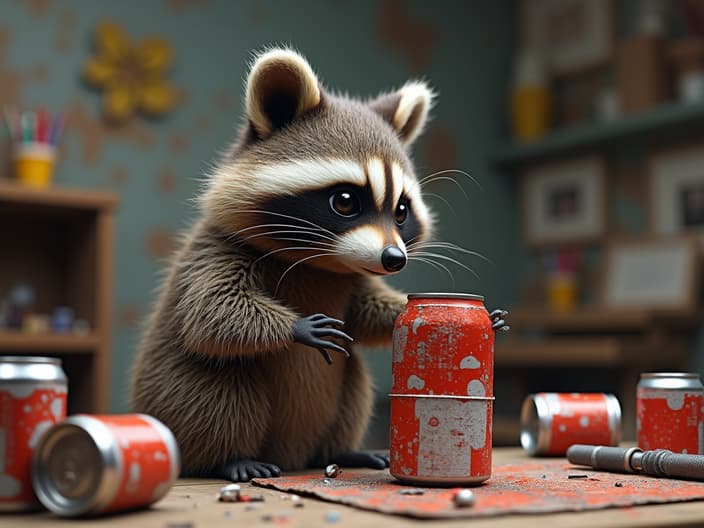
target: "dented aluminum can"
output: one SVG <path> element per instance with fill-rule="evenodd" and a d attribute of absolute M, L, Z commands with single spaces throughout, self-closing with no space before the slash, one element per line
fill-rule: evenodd
<path fill-rule="evenodd" d="M 66 417 L 67 379 L 61 367 L 61 362 L 58 358 L 34 357 L 0 356 L 0 511 L 18 511 L 36 509 L 39 505 L 32 489 L 30 470 L 31 456 L 43 432 Z"/>
<path fill-rule="evenodd" d="M 581 444 L 616 446 L 620 442 L 622 433 L 621 416 L 621 408 L 618 400 L 613 394 L 601 393 L 536 393 L 528 396 L 524 401 L 521 411 L 521 428 L 520 439 L 522 447 L 530 455 L 562 456 L 572 444 Z"/>
<path fill-rule="evenodd" d="M 677 453 L 694 454 L 704 454 L 704 388 L 698 374 L 692 373 L 642 373 L 637 387 L 636 424 L 638 446 L 643 450 L 666 449 Z"/>
<path fill-rule="evenodd" d="M 390 434 L 391 474 L 398 479 L 411 484 L 436 485 L 476 485 L 491 477 L 494 345 L 494 333 L 489 315 L 480 295 L 445 293 L 409 294 L 406 307 L 396 320 L 393 335 L 393 350 Z"/>
<path fill-rule="evenodd" d="M 95 515 L 143 507 L 163 498 L 177 478 L 180 470 L 180 456 L 176 441 L 171 431 L 161 422 L 150 416 L 142 414 L 121 415 L 73 415 L 44 434 L 34 454 L 32 462 L 32 477 L 35 492 L 41 503 L 48 509 L 61 516 Z"/>

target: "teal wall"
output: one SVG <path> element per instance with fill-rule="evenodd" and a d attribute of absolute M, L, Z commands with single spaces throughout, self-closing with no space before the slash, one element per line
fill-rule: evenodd
<path fill-rule="evenodd" d="M 415 149 L 420 175 L 441 169 L 460 168 L 470 172 L 481 185 L 481 190 L 461 175 L 458 180 L 470 198 L 466 199 L 450 184 L 440 184 L 429 190 L 444 195 L 456 210 L 454 214 L 440 201 L 433 199 L 440 219 L 439 237 L 478 251 L 494 262 L 490 265 L 477 258 L 458 257 L 477 271 L 481 280 L 454 266 L 454 286 L 448 278 L 422 265 L 414 265 L 392 282 L 407 290 L 448 290 L 482 292 L 491 306 L 507 305 L 516 297 L 518 249 L 516 199 L 509 180 L 491 171 L 487 157 L 503 133 L 504 94 L 512 45 L 512 6 L 510 1 L 474 2 L 452 1 L 347 1 L 245 2 L 206 0 L 137 0 L 109 1 L 30 0 L 0 2 L 0 103 L 31 109 L 42 103 L 53 110 L 70 109 L 72 114 L 56 176 L 57 185 L 112 188 L 121 198 L 116 227 L 110 410 L 125 411 L 126 373 L 139 338 L 139 320 L 146 314 L 173 234 L 188 225 L 195 213 L 192 201 L 204 170 L 228 141 L 241 117 L 241 89 L 251 51 L 273 43 L 289 43 L 303 52 L 328 86 L 365 97 L 402 84 L 412 76 L 427 78 L 440 94 L 433 123 Z M 183 92 L 183 103 L 162 121 L 139 120 L 125 129 L 110 129 L 99 121 L 99 94 L 80 83 L 79 68 L 91 54 L 91 39 L 96 23 L 105 17 L 121 23 L 134 40 L 156 33 L 172 40 L 176 60 L 168 78 Z M 381 394 L 387 391 L 390 365 L 387 352 L 369 352 Z"/>

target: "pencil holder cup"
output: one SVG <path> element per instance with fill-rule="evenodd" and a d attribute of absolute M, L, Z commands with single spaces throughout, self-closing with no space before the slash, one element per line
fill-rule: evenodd
<path fill-rule="evenodd" d="M 16 178 L 20 183 L 37 188 L 46 188 L 50 186 L 52 178 L 56 154 L 56 146 L 47 143 L 31 142 L 25 143 L 15 143 L 13 147 L 13 167 Z"/>

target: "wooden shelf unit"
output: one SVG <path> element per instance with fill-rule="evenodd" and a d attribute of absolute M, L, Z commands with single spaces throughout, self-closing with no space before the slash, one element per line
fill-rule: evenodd
<path fill-rule="evenodd" d="M 37 190 L 0 180 L 0 296 L 4 298 L 15 283 L 30 284 L 35 294 L 33 312 L 50 314 L 56 306 L 71 306 L 77 317 L 87 320 L 91 331 L 85 335 L 48 333 L 44 334 L 31 334 L 18 330 L 0 329 L 0 355 L 45 355 L 61 358 L 69 381 L 68 412 L 106 412 L 109 382 L 110 318 L 113 248 L 114 211 L 119 200 L 112 192 L 56 188 Z"/>

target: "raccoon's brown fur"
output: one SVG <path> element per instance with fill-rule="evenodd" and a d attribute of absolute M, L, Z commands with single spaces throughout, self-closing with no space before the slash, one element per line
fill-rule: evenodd
<path fill-rule="evenodd" d="M 335 236 L 337 253 L 321 256 L 314 255 L 324 242 L 314 240 L 310 249 L 288 251 L 292 243 L 266 235 L 258 225 L 275 223 L 273 199 L 294 200 L 307 189 L 319 189 L 327 175 L 311 174 L 312 182 L 259 182 L 269 165 L 296 160 L 357 159 L 362 166 L 371 155 L 380 158 L 388 171 L 403 171 L 407 182 L 416 180 L 404 147 L 422 130 L 432 95 L 421 83 L 365 104 L 324 93 L 305 60 L 289 50 L 274 50 L 258 58 L 248 79 L 247 120 L 240 140 L 227 154 L 213 174 L 202 198 L 202 216 L 186 235 L 159 290 L 157 303 L 150 317 L 132 370 L 131 399 L 134 410 L 154 415 L 172 429 L 181 448 L 183 473 L 194 475 L 219 474 L 217 468 L 233 460 L 254 459 L 273 463 L 286 470 L 324 463 L 358 448 L 368 423 L 372 406 L 372 387 L 369 373 L 357 353 L 348 358 L 334 352 L 334 362 L 329 366 L 313 347 L 294 341 L 294 326 L 300 318 L 318 313 L 344 321 L 344 331 L 361 344 L 389 344 L 395 318 L 405 304 L 405 297 L 382 283 L 372 250 L 346 253 L 342 248 L 359 243 L 342 233 Z M 364 226 L 356 233 L 373 234 L 381 244 L 404 244 L 396 228 L 376 212 L 380 225 Z M 430 219 L 415 188 L 411 207 L 417 208 L 413 238 L 419 240 L 428 235 Z M 386 190 L 374 189 L 378 208 L 387 207 L 394 185 L 387 173 Z M 308 261 L 292 266 L 303 254 L 312 256 Z M 326 185 L 336 184 L 334 173 Z"/>

